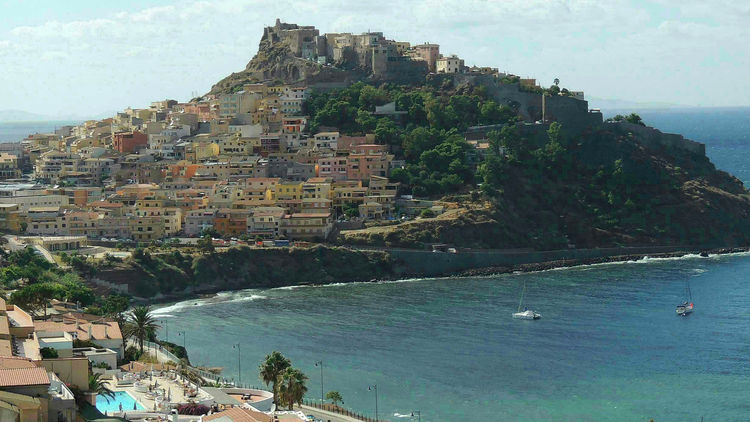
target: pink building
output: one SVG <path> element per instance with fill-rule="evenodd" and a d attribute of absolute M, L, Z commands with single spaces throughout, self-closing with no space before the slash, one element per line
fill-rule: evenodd
<path fill-rule="evenodd" d="M 347 180 L 347 157 L 326 157 L 318 159 L 317 165 L 318 167 L 316 172 L 318 177 L 329 177 L 336 181 L 341 180 Z"/>
<path fill-rule="evenodd" d="M 387 177 L 390 165 L 393 155 L 387 153 L 387 149 L 386 145 L 368 144 L 354 146 L 348 157 L 347 164 L 347 179 L 354 180 L 369 180 L 370 176 L 374 176 Z"/>

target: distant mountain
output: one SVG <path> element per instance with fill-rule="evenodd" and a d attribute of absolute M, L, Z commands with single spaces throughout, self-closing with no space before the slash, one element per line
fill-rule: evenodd
<path fill-rule="evenodd" d="M 20 110 L 0 110 L 0 122 L 18 122 L 35 121 L 39 121 L 58 120 L 50 116 L 33 113 Z"/>
<path fill-rule="evenodd" d="M 640 102 L 617 99 L 607 99 L 592 97 L 587 99 L 589 103 L 589 108 L 600 108 L 606 115 L 609 110 L 631 110 L 635 111 L 645 109 L 656 109 L 679 108 L 685 108 L 691 106 L 672 103 L 660 102 Z"/>

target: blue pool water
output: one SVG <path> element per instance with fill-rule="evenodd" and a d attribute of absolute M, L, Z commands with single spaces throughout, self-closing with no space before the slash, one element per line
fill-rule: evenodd
<path fill-rule="evenodd" d="M 134 398 L 126 392 L 122 391 L 114 392 L 114 398 L 110 397 L 105 397 L 101 395 L 98 395 L 96 401 L 96 406 L 99 411 L 103 413 L 105 412 L 111 413 L 120 411 L 120 405 L 122 405 L 122 410 L 124 411 L 133 410 L 135 405 L 139 411 L 145 409 L 141 404 L 136 402 Z"/>

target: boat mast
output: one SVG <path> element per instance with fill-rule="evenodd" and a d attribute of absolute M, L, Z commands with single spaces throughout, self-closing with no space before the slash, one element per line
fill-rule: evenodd
<path fill-rule="evenodd" d="M 526 282 L 524 281 L 521 295 L 517 312 L 521 312 L 522 308 L 523 301 L 525 293 L 526 287 Z"/>

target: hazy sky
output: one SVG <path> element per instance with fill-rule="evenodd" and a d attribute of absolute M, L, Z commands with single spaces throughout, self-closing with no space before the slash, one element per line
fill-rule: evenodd
<path fill-rule="evenodd" d="M 130 106 L 144 107 L 154 100 L 169 98 L 188 100 L 192 93 L 205 93 L 218 79 L 243 68 L 256 51 L 264 26 L 272 25 L 277 17 L 287 22 L 317 26 L 321 33 L 383 31 L 388 38 L 407 41 L 440 43 L 442 54 L 457 54 L 469 64 L 492 66 L 523 76 L 535 77 L 545 86 L 558 76 L 562 86 L 586 92 L 587 97 L 702 106 L 750 105 L 750 2 L 742 0 L 387 0 L 372 1 L 294 0 L 255 1 L 251 0 L 181 1 L 38 1 L 0 0 L 0 73 L 0 109 L 15 109 L 51 115 L 97 116 Z"/>

